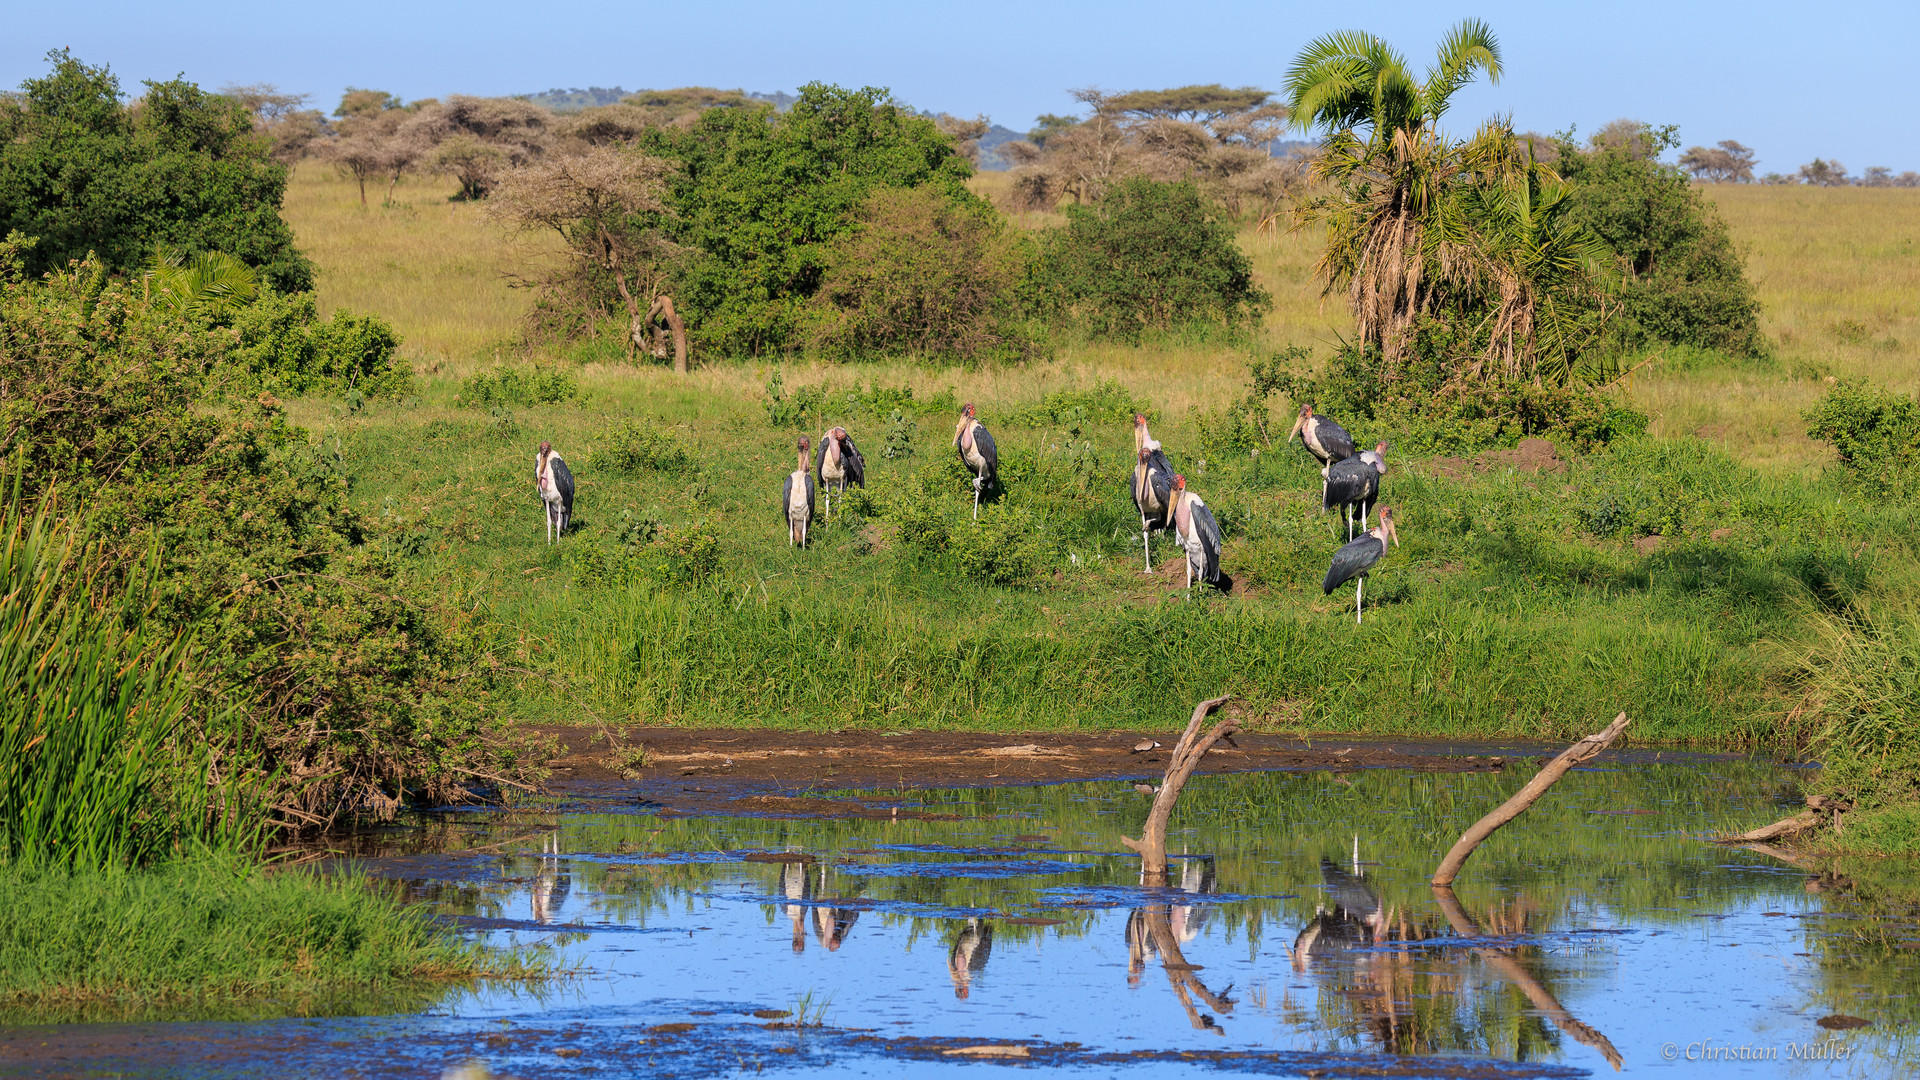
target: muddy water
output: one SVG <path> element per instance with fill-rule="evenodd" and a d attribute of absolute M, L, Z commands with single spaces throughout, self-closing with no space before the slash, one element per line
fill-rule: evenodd
<path fill-rule="evenodd" d="M 1475 855 L 1450 898 L 1424 884 L 1451 839 L 1521 782 L 1501 775 L 1270 773 L 1196 779 L 1175 819 L 1173 885 L 1148 890 L 1117 840 L 1144 820 L 1148 799 L 1123 783 L 856 795 L 888 816 L 838 819 L 458 812 L 369 840 L 366 866 L 426 906 L 501 944 L 542 944 L 580 973 L 536 992 L 503 989 L 450 993 L 414 1013 L 369 1017 L 0 1029 L 7 1048 L 43 1044 L 17 1074 L 439 1076 L 449 1068 L 496 1076 L 961 1075 L 1024 1064 L 1092 1076 L 1240 1071 L 1301 1076 L 1575 1076 L 1623 1071 L 1808 1076 L 1904 1075 L 1915 1062 L 1920 985 L 1920 884 L 1906 865 L 1804 866 L 1700 843 L 1700 835 L 1782 817 L 1791 774 L 1762 764 L 1719 762 L 1578 772 Z"/>

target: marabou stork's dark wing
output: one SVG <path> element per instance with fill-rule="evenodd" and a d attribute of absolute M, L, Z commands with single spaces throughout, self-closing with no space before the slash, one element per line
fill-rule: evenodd
<path fill-rule="evenodd" d="M 1204 502 L 1196 498 L 1192 501 L 1191 514 L 1191 528 L 1201 541 L 1204 560 L 1202 572 L 1197 575 L 1201 580 L 1217 586 L 1220 580 L 1219 562 L 1222 544 L 1221 532 L 1216 520 Z"/>
<path fill-rule="evenodd" d="M 807 519 L 810 523 L 816 514 L 817 494 L 818 489 L 815 476 L 811 473 L 805 474 Z"/>
<path fill-rule="evenodd" d="M 1149 451 L 1148 464 L 1158 470 L 1161 476 L 1167 478 L 1168 489 L 1171 490 L 1171 481 L 1174 471 L 1162 449 L 1157 447 Z"/>
<path fill-rule="evenodd" d="M 1332 590 L 1370 569 L 1384 553 L 1386 542 L 1367 533 L 1342 546 L 1335 554 L 1323 583 L 1323 593 L 1330 594 Z"/>
<path fill-rule="evenodd" d="M 1350 457 L 1329 465 L 1323 497 L 1323 510 L 1359 502 L 1372 497 L 1378 490 L 1378 474 L 1372 465 L 1357 457 Z"/>
<path fill-rule="evenodd" d="M 1154 464 L 1156 460 L 1165 460 L 1156 452 L 1149 455 L 1148 462 L 1144 465 L 1137 464 L 1130 481 L 1129 492 L 1141 516 L 1153 527 L 1163 529 L 1171 527 L 1173 512 L 1173 489 L 1170 472 Z M 1146 482 L 1155 500 L 1161 508 L 1158 516 L 1150 516 L 1140 496 L 1140 473 L 1143 468 L 1147 471 Z"/>
<path fill-rule="evenodd" d="M 1348 432 L 1336 422 L 1324 416 L 1317 416 L 1316 436 L 1327 453 L 1329 463 L 1341 461 L 1354 456 L 1354 447 L 1352 439 Z"/>
<path fill-rule="evenodd" d="M 864 473 L 865 465 L 863 456 L 849 435 L 842 442 L 843 467 L 846 471 L 847 483 L 864 488 Z"/>
<path fill-rule="evenodd" d="M 557 454 L 549 458 L 555 488 L 561 497 L 563 509 L 570 514 L 573 505 L 575 492 L 575 481 L 565 462 Z"/>
<path fill-rule="evenodd" d="M 983 482 L 991 482 L 997 477 L 998 465 L 997 449 L 994 440 L 983 424 L 973 428 L 975 447 L 986 464 L 986 472 L 983 478 Z"/>
<path fill-rule="evenodd" d="M 1320 872 L 1324 888 L 1336 907 L 1352 915 L 1363 917 L 1372 915 L 1380 909 L 1380 897 L 1366 882 L 1365 878 L 1348 872 L 1323 855 L 1320 861 Z"/>
<path fill-rule="evenodd" d="M 788 473 L 784 479 L 780 507 L 780 518 L 782 522 L 791 526 L 790 514 L 793 500 L 794 473 Z"/>
<path fill-rule="evenodd" d="M 825 480 L 823 472 L 825 454 L 831 437 L 823 435 L 814 453 L 812 474 L 824 484 Z"/>

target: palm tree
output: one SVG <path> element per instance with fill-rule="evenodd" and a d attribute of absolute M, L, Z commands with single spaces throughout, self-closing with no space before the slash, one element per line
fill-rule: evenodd
<path fill-rule="evenodd" d="M 216 319 L 233 313 L 253 302 L 258 293 L 258 279 L 253 269 L 236 257 L 215 250 L 190 255 L 163 247 L 154 253 L 142 275 L 143 293 L 149 306 L 176 313 Z"/>
<path fill-rule="evenodd" d="M 1345 283 L 1361 340 L 1382 350 L 1391 365 L 1406 351 L 1414 320 L 1433 311 L 1450 286 L 1466 285 L 1480 277 L 1480 260 L 1461 230 L 1431 228 L 1454 213 L 1453 197 L 1475 157 L 1490 160 L 1485 128 L 1472 145 L 1452 143 L 1435 128 L 1457 91 L 1482 71 L 1496 83 L 1503 68 L 1497 39 L 1484 23 L 1467 18 L 1448 32 L 1424 78 L 1416 78 L 1402 57 L 1381 39 L 1361 31 L 1336 32 L 1313 41 L 1297 56 L 1284 81 L 1292 123 L 1305 130 L 1325 130 L 1326 140 L 1314 170 L 1333 187 L 1333 193 L 1301 207 L 1300 222 L 1323 221 L 1328 231 L 1326 250 L 1316 269 L 1328 293 Z"/>

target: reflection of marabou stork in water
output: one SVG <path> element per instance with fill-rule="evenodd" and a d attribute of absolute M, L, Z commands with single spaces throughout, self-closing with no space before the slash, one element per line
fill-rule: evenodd
<path fill-rule="evenodd" d="M 1214 857 L 1210 855 L 1182 859 L 1180 891 L 1197 896 L 1209 895 L 1217 892 Z M 1211 906 L 1202 904 L 1173 904 L 1170 909 L 1170 926 L 1177 940 L 1183 944 L 1194 940 L 1200 933 L 1210 913 Z"/>
<path fill-rule="evenodd" d="M 1288 437 L 1289 443 L 1295 435 L 1300 436 L 1307 450 L 1325 466 L 1354 455 L 1354 449 L 1351 437 L 1341 426 L 1327 417 L 1315 414 L 1310 405 L 1302 405 L 1299 416 Z"/>
<path fill-rule="evenodd" d="M 857 921 L 859 914 L 858 909 L 816 906 L 813 910 L 815 939 L 829 951 L 837 951 Z M 816 893 L 827 893 L 828 867 L 820 866 Z"/>
<path fill-rule="evenodd" d="M 1157 440 L 1151 438 L 1145 417 L 1135 413 L 1134 419 L 1137 463 L 1133 474 L 1132 495 L 1141 519 L 1145 572 L 1152 573 L 1149 539 L 1150 531 L 1167 529 L 1171 524 L 1172 490 L 1172 469 Z"/>
<path fill-rule="evenodd" d="M 812 897 L 811 882 L 806 862 L 800 859 L 781 864 L 781 886 L 782 896 L 791 902 L 785 907 L 792 928 L 792 951 L 797 954 L 805 951 L 805 937 L 804 920 L 806 911 L 805 902 Z"/>
<path fill-rule="evenodd" d="M 1385 456 L 1390 444 L 1381 441 L 1374 449 L 1336 462 L 1323 468 L 1323 512 L 1338 505 L 1342 510 L 1349 542 L 1353 539 L 1353 509 L 1359 509 L 1361 529 L 1367 528 L 1366 522 L 1379 493 L 1380 481 L 1387 471 Z"/>
<path fill-rule="evenodd" d="M 1334 555 L 1328 572 L 1323 582 L 1323 593 L 1330 594 L 1337 587 L 1350 580 L 1356 581 L 1356 624 L 1362 620 L 1364 578 L 1386 552 L 1389 539 L 1397 547 L 1399 543 L 1391 509 L 1384 507 L 1380 511 L 1378 525 L 1341 547 Z"/>
<path fill-rule="evenodd" d="M 815 480 L 809 469 L 808 455 L 809 443 L 803 436 L 797 443 L 798 467 L 787 477 L 783 490 L 782 510 L 784 518 L 789 526 L 790 546 L 806 547 L 808 530 L 815 506 Z"/>
<path fill-rule="evenodd" d="M 1314 917 L 1296 938 L 1293 949 L 1293 967 L 1304 972 L 1314 957 L 1326 957 L 1349 949 L 1372 947 L 1387 939 L 1390 917 L 1358 866 L 1356 837 L 1356 855 L 1352 872 L 1344 870 L 1330 859 L 1323 856 L 1320 862 L 1322 884 L 1333 910 L 1321 906 Z"/>
<path fill-rule="evenodd" d="M 1219 565 L 1222 540 L 1219 526 L 1204 502 L 1197 493 L 1187 490 L 1185 476 L 1176 474 L 1173 478 L 1173 503 L 1170 515 L 1177 540 L 1187 555 L 1187 587 L 1189 594 L 1196 579 L 1225 591 L 1229 581 L 1221 574 Z"/>
<path fill-rule="evenodd" d="M 864 488 L 864 459 L 844 427 L 834 427 L 823 434 L 817 451 L 815 465 L 825 503 L 825 517 L 829 522 L 831 517 L 831 495 L 837 491 L 844 492 L 850 485 Z"/>
<path fill-rule="evenodd" d="M 973 515 L 977 519 L 979 503 L 984 489 L 996 480 L 998 467 L 997 448 L 990 433 L 976 418 L 974 404 L 968 403 L 963 406 L 961 419 L 957 425 L 954 443 L 961 462 L 975 477 L 973 484 L 975 493 Z"/>
<path fill-rule="evenodd" d="M 956 998 L 964 999 L 969 997 L 972 978 L 984 970 L 990 956 L 993 934 L 992 925 L 977 918 L 968 918 L 966 927 L 961 930 L 949 954 L 948 963 L 949 973 L 954 985 Z"/>
<path fill-rule="evenodd" d="M 549 544 L 564 533 L 569 525 L 575 490 L 574 478 L 560 455 L 552 450 L 550 442 L 543 441 L 539 445 L 536 457 L 536 486 L 545 508 Z"/>
<path fill-rule="evenodd" d="M 531 891 L 531 908 L 534 921 L 544 924 L 552 923 L 560 912 L 570 891 L 570 871 L 567 862 L 561 858 L 560 834 L 557 830 L 543 840 L 542 851 Z"/>

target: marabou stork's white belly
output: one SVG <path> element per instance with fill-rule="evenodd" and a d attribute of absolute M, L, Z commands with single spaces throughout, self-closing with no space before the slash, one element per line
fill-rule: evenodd
<path fill-rule="evenodd" d="M 548 503 L 557 505 L 562 502 L 562 497 L 555 484 L 550 469 L 543 469 L 538 474 L 538 487 L 541 498 Z"/>
<path fill-rule="evenodd" d="M 846 475 L 846 471 L 841 461 L 830 457 L 823 461 L 821 467 L 821 474 L 824 481 L 836 484 L 842 483 Z"/>
<path fill-rule="evenodd" d="M 806 520 L 809 515 L 806 487 L 806 475 L 803 471 L 792 474 L 788 507 L 788 520 L 797 522 Z"/>

